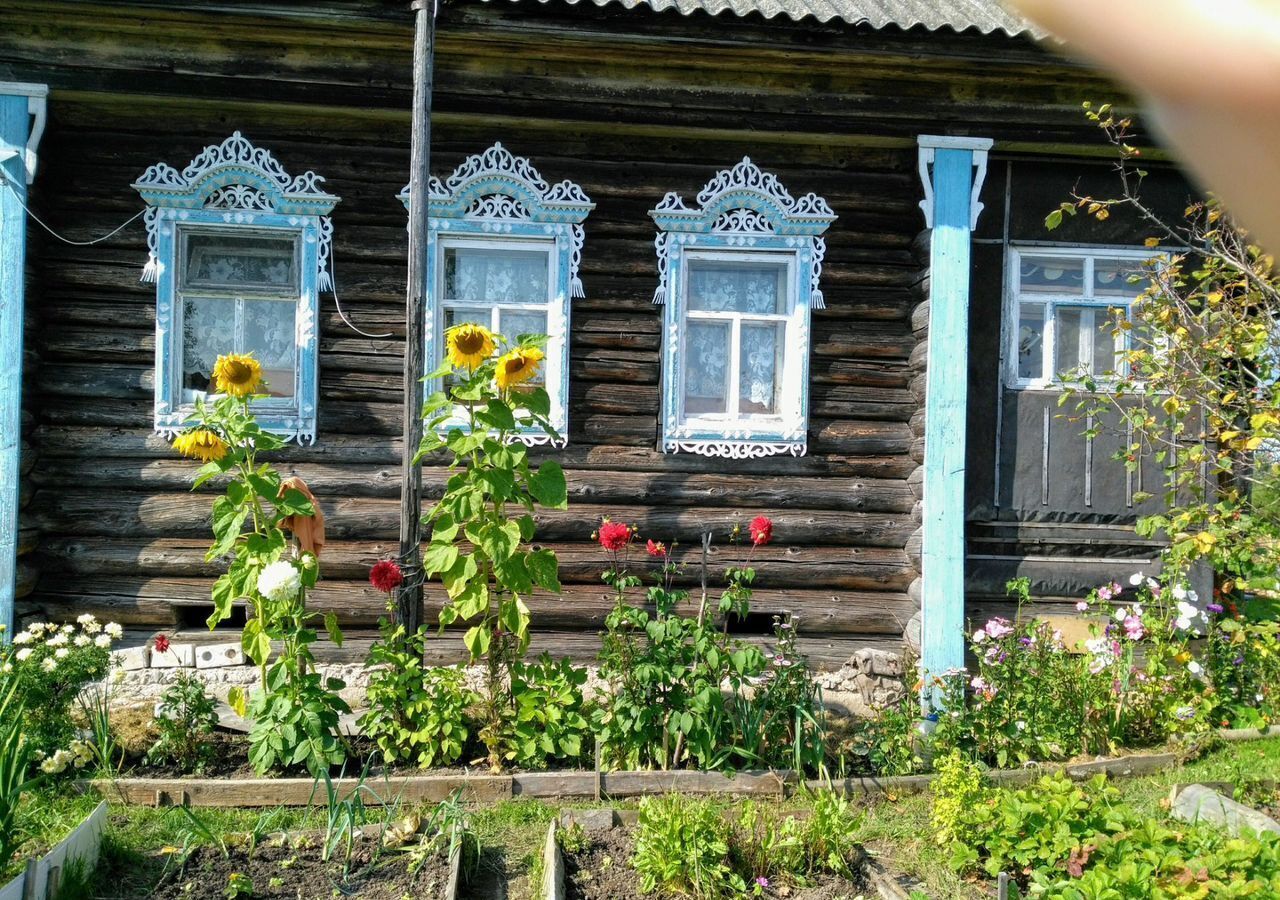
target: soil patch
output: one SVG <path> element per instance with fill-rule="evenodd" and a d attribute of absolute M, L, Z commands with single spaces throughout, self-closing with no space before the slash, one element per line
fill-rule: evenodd
<path fill-rule="evenodd" d="M 446 894 L 449 870 L 447 860 L 438 856 L 428 860 L 414 872 L 409 871 L 409 859 L 406 854 L 386 851 L 376 856 L 371 848 L 357 848 L 345 876 L 341 862 L 324 863 L 315 848 L 301 850 L 288 847 L 259 847 L 251 856 L 234 849 L 228 858 L 212 848 L 202 848 L 193 853 L 184 867 L 168 873 L 149 896 L 155 898 L 183 897 L 192 900 L 224 900 L 233 875 L 247 876 L 252 882 L 252 896 L 258 900 L 329 900 L 336 896 L 363 898 L 367 900 L 399 900 L 406 896 L 428 900 L 442 900 Z"/>
<path fill-rule="evenodd" d="M 630 864 L 634 849 L 631 829 L 614 828 L 589 833 L 590 845 L 580 854 L 566 854 L 566 900 L 650 900 L 669 896 L 664 894 L 642 894 L 639 885 L 639 876 Z M 774 885 L 765 888 L 761 896 L 773 900 L 853 900 L 866 893 L 864 887 L 833 875 L 820 875 L 805 887 Z"/>

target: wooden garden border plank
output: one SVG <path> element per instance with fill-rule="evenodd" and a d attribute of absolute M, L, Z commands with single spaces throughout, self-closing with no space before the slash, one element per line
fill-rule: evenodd
<path fill-rule="evenodd" d="M 623 798 L 665 793 L 710 794 L 779 798 L 793 794 L 800 785 L 809 790 L 833 789 L 849 795 L 916 793 L 927 790 L 935 775 L 924 775 L 797 780 L 790 772 L 750 771 L 733 774 L 687 770 L 668 771 L 572 771 L 523 773 L 506 776 L 482 775 L 420 775 L 367 779 L 363 783 L 387 800 L 439 802 L 459 790 L 464 803 L 489 803 L 520 796 L 535 798 L 598 799 L 597 788 L 604 797 Z M 123 778 L 79 782 L 82 789 L 95 791 L 110 801 L 139 805 L 246 806 L 306 806 L 325 802 L 324 793 L 311 778 L 206 779 L 184 778 Z M 1119 779 L 1150 774 L 1179 763 L 1181 755 L 1163 751 L 1072 763 L 1057 763 L 986 772 L 988 779 L 999 784 L 1026 784 L 1043 775 L 1061 772 L 1078 781 L 1100 774 Z M 1215 735 L 1229 742 L 1280 736 L 1280 726 L 1263 729 L 1221 730 Z M 360 779 L 344 778 L 332 782 L 343 798 L 360 785 Z"/>

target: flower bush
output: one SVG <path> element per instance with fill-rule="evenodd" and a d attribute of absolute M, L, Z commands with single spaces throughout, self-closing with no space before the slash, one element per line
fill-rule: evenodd
<path fill-rule="evenodd" d="M 77 735 L 70 711 L 85 686 L 106 676 L 110 662 L 110 647 L 123 633 L 121 626 L 115 623 L 102 624 L 92 615 L 84 614 L 73 624 L 34 622 L 14 635 L 11 646 L 0 648 L 0 683 L 13 682 L 20 683 L 25 708 L 24 729 L 25 739 L 35 751 L 49 755 L 67 747 Z"/>
<path fill-rule="evenodd" d="M 272 465 L 259 462 L 259 453 L 280 449 L 285 441 L 258 426 L 250 405 L 263 388 L 261 364 L 249 354 L 220 355 L 214 367 L 215 387 L 220 395 L 212 403 L 198 399 L 191 427 L 174 439 L 175 450 L 205 463 L 196 475 L 193 490 L 226 475 L 225 493 L 214 501 L 212 522 L 214 541 L 206 555 L 208 561 L 230 557 L 227 571 L 216 580 L 212 592 L 214 610 L 207 623 L 211 629 L 231 616 L 234 604 L 244 601 L 251 611 L 240 637 L 245 654 L 260 668 L 259 687 L 250 700 L 241 688 L 232 688 L 228 700 L 239 713 L 254 719 L 250 735 L 250 761 L 258 772 L 304 764 L 314 775 L 345 759 L 345 749 L 338 731 L 338 715 L 350 710 L 336 692 L 345 686 L 339 679 L 326 679 L 315 673 L 312 646 L 318 638 L 315 625 L 320 616 L 306 609 L 306 594 L 319 579 L 319 563 L 315 553 L 295 551 L 285 532 L 289 517 L 315 515 L 313 504 L 303 492 L 285 484 Z M 331 612 L 322 617 L 330 638 L 339 645 L 343 637 Z M 272 661 L 274 641 L 282 647 L 278 658 Z"/>
<path fill-rule="evenodd" d="M 615 766 L 673 768 L 690 764 L 705 769 L 742 765 L 818 769 L 823 756 L 821 720 L 817 712 L 817 697 L 802 656 L 796 650 L 793 623 L 776 622 L 777 649 L 767 657 L 757 646 L 730 636 L 730 617 L 748 615 L 755 576 L 750 551 L 772 539 L 772 521 L 760 515 L 749 524 L 750 548 L 743 565 L 730 566 L 725 573 L 726 586 L 714 608 L 705 593 L 694 606 L 688 591 L 675 587 L 680 568 L 673 557 L 674 545 L 648 539 L 644 545 L 654 583 L 646 590 L 644 606 L 629 601 L 629 593 L 642 585 L 642 577 L 632 570 L 637 536 L 633 526 L 604 520 L 594 535 L 610 563 L 602 578 L 615 590 L 615 607 L 607 617 L 599 674 L 610 685 L 597 712 L 595 724 L 608 764 Z M 729 537 L 736 542 L 742 528 L 735 528 Z"/>
<path fill-rule="evenodd" d="M 446 362 L 428 378 L 444 380 L 445 389 L 434 393 L 424 402 L 425 429 L 417 461 L 439 451 L 447 454 L 451 474 L 443 495 L 423 519 L 431 528 L 430 542 L 423 559 L 424 574 L 441 579 L 448 598 L 439 615 L 440 625 L 469 624 L 462 638 L 473 662 L 484 663 L 485 677 L 478 714 L 479 737 L 487 749 L 490 767 L 497 772 L 503 766 L 508 721 L 519 707 L 512 693 L 512 665 L 524 655 L 529 641 L 529 610 L 524 600 L 536 587 L 559 593 L 558 560 L 551 549 L 528 547 L 536 529 L 532 513 L 538 508 L 562 509 L 567 507 L 566 479 L 558 462 L 547 460 L 535 469 L 530 465 L 526 448 L 514 438 L 519 431 L 535 428 L 554 439 L 558 436 L 549 422 L 550 400 L 544 388 L 528 386 L 541 363 L 544 336 L 523 335 L 513 343 L 477 324 L 465 323 L 446 331 Z"/>

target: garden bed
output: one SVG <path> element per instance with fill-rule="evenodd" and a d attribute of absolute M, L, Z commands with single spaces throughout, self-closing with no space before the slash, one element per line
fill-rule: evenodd
<path fill-rule="evenodd" d="M 398 900 L 406 896 L 431 900 L 452 900 L 456 893 L 455 878 L 448 859 L 435 855 L 414 869 L 407 854 L 384 852 L 378 856 L 371 847 L 359 848 L 346 867 L 339 861 L 324 862 L 314 848 L 301 848 L 287 845 L 260 847 L 251 852 L 236 849 L 225 855 L 215 848 L 205 847 L 194 852 L 182 867 L 173 869 L 149 895 L 156 898 L 180 896 L 194 900 L 225 900 L 237 886 L 243 897 L 286 900 L 321 900 L 337 895 L 375 900 Z"/>

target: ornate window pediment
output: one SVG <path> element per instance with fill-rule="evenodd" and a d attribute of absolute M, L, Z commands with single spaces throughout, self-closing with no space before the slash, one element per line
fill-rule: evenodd
<path fill-rule="evenodd" d="M 292 178 L 268 151 L 255 146 L 238 131 L 221 143 L 208 146 L 180 172 L 163 162 L 152 165 L 133 186 L 146 202 L 149 257 L 141 279 L 157 286 L 155 428 L 169 435 L 183 427 L 197 399 L 211 392 L 212 365 L 218 354 L 252 351 L 264 368 L 268 396 L 254 403 L 262 427 L 301 441 L 315 441 L 318 385 L 318 294 L 332 288 L 328 264 L 333 226 L 328 215 L 340 198 L 321 190 L 322 178 L 310 171 Z"/>
<path fill-rule="evenodd" d="M 566 180 L 551 186 L 526 158 L 513 155 L 498 142 L 487 150 L 468 158 L 444 181 L 431 177 L 428 232 L 428 309 L 424 355 L 428 372 L 440 364 L 445 329 L 466 321 L 476 321 L 512 339 L 521 334 L 547 334 L 544 384 L 551 399 L 550 421 L 565 443 L 568 427 L 570 298 L 584 296 L 578 272 L 584 240 L 583 222 L 594 206 L 578 185 Z M 548 437 L 538 429 L 517 438 L 528 445 L 548 442 Z M 408 206 L 408 187 L 399 196 Z"/>
<path fill-rule="evenodd" d="M 753 458 L 784 453 L 800 456 L 807 450 L 808 371 L 810 310 L 825 306 L 819 284 L 825 245 L 822 235 L 836 217 L 826 201 L 812 193 L 794 199 L 777 178 L 746 159 L 716 175 L 697 196 L 697 208 L 689 208 L 678 194 L 669 192 L 650 214 L 660 229 L 655 242 L 661 279 L 653 301 L 664 306 L 662 450 L 731 458 Z"/>

